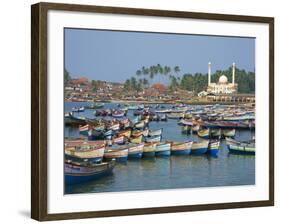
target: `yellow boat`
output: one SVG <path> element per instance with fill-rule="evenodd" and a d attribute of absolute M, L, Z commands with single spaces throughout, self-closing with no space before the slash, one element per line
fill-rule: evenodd
<path fill-rule="evenodd" d="M 142 142 L 143 140 L 143 135 L 141 135 L 137 137 L 131 137 L 130 140 L 131 143 L 134 143 L 138 144 Z"/>
<path fill-rule="evenodd" d="M 210 129 L 201 129 L 200 131 L 199 129 L 197 133 L 199 137 L 204 138 L 209 138 L 210 133 Z"/>
<path fill-rule="evenodd" d="M 119 137 L 123 136 L 127 138 L 130 138 L 131 136 L 132 131 L 130 130 L 122 130 L 124 131 L 120 131 L 118 134 Z"/>

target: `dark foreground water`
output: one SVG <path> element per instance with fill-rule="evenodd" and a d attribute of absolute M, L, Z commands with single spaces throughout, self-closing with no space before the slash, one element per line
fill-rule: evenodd
<path fill-rule="evenodd" d="M 129 160 L 125 164 L 117 163 L 113 171 L 113 174 L 94 181 L 82 184 L 70 186 L 65 186 L 65 194 L 74 193 L 105 192 L 166 189 L 178 188 L 201 187 L 228 186 L 243 185 L 255 185 L 255 156 L 239 155 L 229 154 L 224 140 L 222 140 L 220 150 L 217 158 L 206 155 L 200 156 L 172 156 L 168 158 L 154 158 L 135 160 Z M 149 129 L 156 129 L 163 128 L 163 141 L 167 140 L 182 141 L 190 139 L 197 140 L 197 135 L 183 135 L 181 132 L 181 127 L 177 125 L 177 120 L 169 120 L 166 122 L 150 122 Z M 235 138 L 239 140 L 249 140 L 255 133 L 247 130 L 237 131 Z M 65 127 L 65 136 L 79 137 L 78 129 Z M 65 102 L 65 112 L 70 111 L 72 107 L 80 105 L 86 105 L 86 103 L 79 103 Z M 93 110 L 86 110 L 85 112 L 78 115 L 93 118 Z M 107 104 L 105 108 L 111 108 L 116 107 L 114 104 Z M 132 117 L 131 111 L 127 116 Z"/>

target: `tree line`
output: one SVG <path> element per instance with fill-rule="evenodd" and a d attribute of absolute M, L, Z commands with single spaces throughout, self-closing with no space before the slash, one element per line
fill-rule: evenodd
<path fill-rule="evenodd" d="M 168 89 L 171 91 L 175 91 L 179 89 L 190 91 L 197 93 L 207 89 L 208 81 L 208 73 L 197 73 L 193 74 L 189 73 L 185 73 L 179 77 L 181 70 L 179 66 L 162 66 L 159 64 L 147 67 L 143 66 L 142 68 L 137 70 L 135 75 L 125 81 L 124 88 L 127 90 L 135 90 L 139 91 L 144 89 L 150 86 L 150 83 L 155 77 L 160 76 L 169 77 L 169 82 Z M 236 68 L 235 75 L 235 83 L 238 83 L 238 93 L 255 93 L 255 72 L 248 72 L 243 69 Z M 218 70 L 211 75 L 211 82 L 217 83 L 221 75 L 225 75 L 228 79 L 229 82 L 232 82 L 232 67 L 230 67 L 226 70 Z"/>
<path fill-rule="evenodd" d="M 133 76 L 125 81 L 124 86 L 125 91 L 141 91 L 151 86 L 151 84 L 156 77 L 163 77 L 169 80 L 168 89 L 171 91 L 175 91 L 180 89 L 190 91 L 197 93 L 207 89 L 208 81 L 208 73 L 197 73 L 193 74 L 189 73 L 180 74 L 181 70 L 179 66 L 169 66 L 167 65 L 163 66 L 158 64 L 147 67 L 143 66 L 135 72 Z M 238 85 L 238 93 L 255 93 L 255 72 L 248 72 L 243 69 L 236 68 L 235 75 L 235 81 Z M 229 82 L 232 82 L 232 67 L 227 68 L 229 69 L 223 70 L 218 70 L 210 76 L 213 83 L 217 83 L 221 75 L 225 75 L 228 79 Z M 93 91 L 96 91 L 103 81 L 96 80 L 92 80 L 92 85 Z M 72 79 L 68 71 L 65 68 L 64 73 L 64 82 L 66 83 Z"/>

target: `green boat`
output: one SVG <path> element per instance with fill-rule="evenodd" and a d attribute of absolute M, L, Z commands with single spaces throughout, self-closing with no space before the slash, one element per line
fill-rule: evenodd
<path fill-rule="evenodd" d="M 230 138 L 226 138 L 227 145 L 230 153 L 237 154 L 254 155 L 255 155 L 255 141 L 244 142 L 240 142 Z"/>

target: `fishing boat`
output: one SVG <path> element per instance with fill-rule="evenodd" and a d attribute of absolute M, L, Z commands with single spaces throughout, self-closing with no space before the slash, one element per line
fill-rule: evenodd
<path fill-rule="evenodd" d="M 115 160 L 111 160 L 113 161 L 94 164 L 84 163 L 80 163 L 68 161 L 65 162 L 65 175 L 64 173 L 65 179 L 65 184 L 69 185 L 78 184 L 90 181 L 101 178 L 102 177 L 111 174 L 113 169 L 114 169 L 115 164 Z"/>
<path fill-rule="evenodd" d="M 129 144 L 128 155 L 129 158 L 133 158 L 138 159 L 142 158 L 143 153 L 144 143 L 139 143 L 141 144 Z"/>
<path fill-rule="evenodd" d="M 117 118 L 121 118 L 125 116 L 125 112 L 119 111 L 115 111 L 112 113 L 112 117 Z"/>
<path fill-rule="evenodd" d="M 171 143 L 161 142 L 162 143 L 157 143 L 155 151 L 155 156 L 170 156 L 171 154 Z"/>
<path fill-rule="evenodd" d="M 85 107 L 81 106 L 83 107 L 76 107 L 72 108 L 72 112 L 84 112 L 85 111 Z"/>
<path fill-rule="evenodd" d="M 236 130 L 234 129 L 225 129 L 222 131 L 222 135 L 225 137 L 234 137 L 236 132 Z"/>
<path fill-rule="evenodd" d="M 210 135 L 212 138 L 216 138 L 220 139 L 221 137 L 222 132 L 221 129 L 211 129 L 210 131 Z"/>
<path fill-rule="evenodd" d="M 112 111 L 109 109 L 105 110 L 96 110 L 93 112 L 96 117 L 101 116 L 105 117 L 106 116 L 111 116 L 112 115 Z"/>
<path fill-rule="evenodd" d="M 149 130 L 148 135 L 149 136 L 151 137 L 156 136 L 161 136 L 163 131 L 162 127 L 161 129 L 155 130 Z"/>
<path fill-rule="evenodd" d="M 84 118 L 73 116 L 73 113 L 71 112 L 67 113 L 66 113 L 64 117 L 64 121 L 65 125 L 71 126 L 75 126 L 84 125 L 87 123 L 86 119 Z"/>
<path fill-rule="evenodd" d="M 125 136 L 121 136 L 117 137 L 114 137 L 113 139 L 113 143 L 116 144 L 124 144 L 125 140 Z"/>
<path fill-rule="evenodd" d="M 106 147 L 104 154 L 105 161 L 106 160 L 116 159 L 117 162 L 126 162 L 128 158 L 128 146 L 124 145 L 126 146 L 112 145 L 114 146 Z"/>
<path fill-rule="evenodd" d="M 169 113 L 173 110 L 169 109 L 164 109 L 160 110 L 155 110 L 156 113 Z"/>
<path fill-rule="evenodd" d="M 171 154 L 174 155 L 187 155 L 191 153 L 191 149 L 192 147 L 193 141 L 189 141 L 185 142 L 172 142 L 171 147 Z"/>
<path fill-rule="evenodd" d="M 131 136 L 132 131 L 129 129 L 127 130 L 123 130 L 119 132 L 118 133 L 117 135 L 121 137 L 122 136 L 127 137 L 125 138 L 130 138 Z"/>
<path fill-rule="evenodd" d="M 97 124 L 99 125 L 92 126 L 92 129 L 96 131 L 103 131 L 105 129 L 105 125 L 103 124 Z"/>
<path fill-rule="evenodd" d="M 146 143 L 144 144 L 143 153 L 143 157 L 153 157 L 155 156 L 155 152 L 157 143 Z"/>
<path fill-rule="evenodd" d="M 120 128 L 120 123 L 116 122 L 118 123 L 113 123 L 109 125 L 108 125 L 107 129 L 109 130 L 118 131 Z"/>
<path fill-rule="evenodd" d="M 160 142 L 161 140 L 161 135 L 158 136 L 148 137 L 144 140 L 147 142 L 151 142 L 149 143 L 156 142 Z"/>
<path fill-rule="evenodd" d="M 135 130 L 132 132 L 132 136 L 135 137 L 137 137 L 143 135 L 144 137 L 148 136 L 148 134 L 149 130 L 147 129 L 146 129 L 142 131 L 140 130 Z"/>
<path fill-rule="evenodd" d="M 218 140 L 211 140 L 209 143 L 209 144 L 208 148 L 207 153 L 213 155 L 211 156 L 216 156 L 219 151 L 220 143 L 220 141 Z"/>
<path fill-rule="evenodd" d="M 143 135 L 140 135 L 136 137 L 132 137 L 128 140 L 132 143 L 138 144 L 141 143 L 143 140 Z"/>
<path fill-rule="evenodd" d="M 104 145 L 98 146 L 100 147 L 95 147 L 88 144 L 80 144 L 82 145 L 72 146 L 66 146 L 65 149 L 65 158 L 73 161 L 82 162 L 84 161 L 95 162 L 101 161 L 104 155 L 105 147 Z"/>
<path fill-rule="evenodd" d="M 199 137 L 203 138 L 208 139 L 210 135 L 210 129 L 199 129 L 197 133 Z"/>
<path fill-rule="evenodd" d="M 187 126 L 193 126 L 193 123 L 191 119 L 185 119 L 184 118 L 180 119 L 181 120 L 177 123 L 180 125 Z"/>
<path fill-rule="evenodd" d="M 207 140 L 200 142 L 196 142 L 194 141 L 192 145 L 191 154 L 196 155 L 201 155 L 206 153 L 208 149 L 209 141 L 205 141 Z"/>
<path fill-rule="evenodd" d="M 237 154 L 255 155 L 255 141 L 244 142 L 240 142 L 235 140 L 231 138 L 226 138 L 227 145 L 230 152 L 230 153 Z"/>
<path fill-rule="evenodd" d="M 87 125 L 79 126 L 79 133 L 80 135 L 84 135 L 87 136 L 88 134 L 89 129 L 91 128 L 89 124 L 85 124 Z"/>
<path fill-rule="evenodd" d="M 104 107 L 104 103 L 91 103 L 93 104 L 86 105 L 85 108 L 88 109 L 100 109 Z"/>
<path fill-rule="evenodd" d="M 227 121 L 223 120 L 221 121 L 217 120 L 215 121 L 205 121 L 200 124 L 203 126 L 213 128 L 236 128 L 245 129 L 250 128 L 250 124 L 249 121 Z"/>
<path fill-rule="evenodd" d="M 107 130 L 103 132 L 103 135 L 105 139 L 111 139 L 114 133 L 113 130 Z"/>
<path fill-rule="evenodd" d="M 123 113 L 127 114 L 128 108 L 126 107 L 122 108 L 120 108 L 120 111 L 125 112 Z"/>
<path fill-rule="evenodd" d="M 141 122 L 137 122 L 134 126 L 135 126 L 135 128 L 139 129 L 144 128 L 145 124 L 145 122 L 143 121 L 139 121 Z"/>
<path fill-rule="evenodd" d="M 167 114 L 167 117 L 170 119 L 180 119 L 184 117 L 184 113 L 169 113 L 171 114 Z"/>

